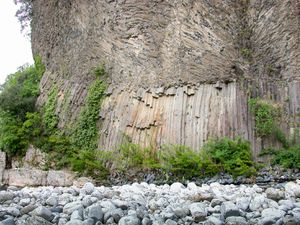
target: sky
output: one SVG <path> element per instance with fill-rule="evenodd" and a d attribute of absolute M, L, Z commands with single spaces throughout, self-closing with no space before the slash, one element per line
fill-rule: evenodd
<path fill-rule="evenodd" d="M 1 30 L 0 39 L 0 84 L 3 84 L 7 75 L 11 74 L 17 71 L 18 67 L 25 65 L 26 63 L 33 64 L 33 59 L 31 49 L 30 38 L 23 33 L 21 33 L 21 27 L 19 22 L 15 15 L 18 8 L 14 3 L 13 0 L 0 0 L 0 26 Z"/>

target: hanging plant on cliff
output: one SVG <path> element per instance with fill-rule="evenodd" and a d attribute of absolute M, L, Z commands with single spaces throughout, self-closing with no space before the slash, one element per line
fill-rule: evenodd
<path fill-rule="evenodd" d="M 16 17 L 17 17 L 21 25 L 21 30 L 23 31 L 28 27 L 29 27 L 32 17 L 32 0 L 14 0 L 14 3 L 19 6 L 19 8 L 16 13 Z"/>

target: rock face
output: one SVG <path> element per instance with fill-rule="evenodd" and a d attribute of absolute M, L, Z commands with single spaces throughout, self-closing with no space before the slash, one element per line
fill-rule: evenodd
<path fill-rule="evenodd" d="M 263 1 L 255 0 L 247 1 L 231 0 L 227 1 L 165 0 L 133 0 L 89 1 L 79 0 L 49 1 L 33 1 L 32 41 L 33 53 L 41 55 L 46 66 L 46 70 L 41 83 L 41 94 L 37 104 L 42 105 L 46 102 L 48 94 L 55 85 L 59 89 L 56 112 L 60 120 L 59 126 L 63 128 L 76 119 L 87 94 L 87 88 L 94 79 L 91 70 L 104 62 L 109 75 L 109 95 L 103 103 L 100 115 L 102 123 L 99 141 L 99 145 L 109 149 L 113 148 L 122 141 L 124 134 L 128 135 L 134 142 L 147 145 L 159 146 L 166 143 L 183 144 L 198 150 L 209 137 L 222 136 L 241 136 L 251 141 L 255 153 L 261 148 L 269 145 L 275 141 L 257 139 L 254 134 L 254 124 L 246 102 L 249 97 L 261 97 L 271 99 L 281 105 L 288 118 L 283 124 L 284 132 L 295 134 L 300 122 L 300 76 L 299 69 L 300 61 L 299 26 L 300 0 L 274 1 Z"/>
<path fill-rule="evenodd" d="M 0 185 L 2 184 L 3 180 L 3 175 L 6 165 L 6 154 L 4 152 L 0 151 Z"/>

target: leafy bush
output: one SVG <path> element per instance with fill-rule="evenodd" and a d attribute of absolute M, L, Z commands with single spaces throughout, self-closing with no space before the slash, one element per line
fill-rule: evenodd
<path fill-rule="evenodd" d="M 199 177 L 202 169 L 202 159 L 199 153 L 198 153 L 194 151 L 188 147 L 179 145 L 165 145 L 160 149 L 159 156 L 159 160 L 161 164 L 163 169 L 167 172 L 170 172 L 178 176 L 183 176 L 187 178 L 195 177 Z"/>
<path fill-rule="evenodd" d="M 9 158 L 21 152 L 26 146 L 26 140 L 22 133 L 22 121 L 18 118 L 6 112 L 2 111 L 0 111 L 0 149 L 8 154 Z"/>
<path fill-rule="evenodd" d="M 241 139 L 240 138 L 233 140 L 225 137 L 221 139 L 208 141 L 204 146 L 202 150 L 209 156 L 214 164 L 222 171 L 233 175 L 234 176 L 238 176 L 243 175 L 250 176 L 255 173 L 254 163 L 252 159 L 251 151 L 249 142 Z"/>
<path fill-rule="evenodd" d="M 72 170 L 84 175 L 93 177 L 94 179 L 99 180 L 105 179 L 109 173 L 109 171 L 105 164 L 109 159 L 110 161 L 110 156 L 109 152 L 92 150 L 81 150 L 79 151 L 74 151 L 71 158 L 70 157 L 70 162 Z"/>
<path fill-rule="evenodd" d="M 14 2 L 16 5 L 20 5 L 20 6 L 17 12 L 16 11 L 16 16 L 21 24 L 21 30 L 23 31 L 30 23 L 32 16 L 32 0 L 14 0 Z"/>
<path fill-rule="evenodd" d="M 117 170 L 119 170 L 123 171 L 129 169 L 154 169 L 159 167 L 159 165 L 157 159 L 157 154 L 151 147 L 143 148 L 139 145 L 135 144 L 128 140 L 124 140 L 124 141 L 114 152 L 113 150 L 114 157 L 113 162 L 112 162 L 115 166 Z"/>
<path fill-rule="evenodd" d="M 286 168 L 300 168 L 300 145 L 296 145 L 286 149 L 282 149 L 277 151 L 273 160 L 273 164 L 278 164 Z"/>
<path fill-rule="evenodd" d="M 39 92 L 39 82 L 45 69 L 41 61 L 41 57 L 35 57 L 35 65 L 33 66 L 22 68 L 17 72 L 9 76 L 8 77 L 4 85 L 1 86 L 0 101 L 0 148 L 7 153 L 10 157 L 19 154 L 23 154 L 25 149 L 32 138 L 40 133 L 39 121 L 39 117 L 38 113 L 35 113 L 35 102 Z"/>
<path fill-rule="evenodd" d="M 279 108 L 275 106 L 275 105 L 261 99 L 256 98 L 254 99 L 250 99 L 249 101 L 250 111 L 254 114 L 255 124 L 255 130 L 258 136 L 262 137 L 271 135 L 277 127 L 276 121 L 278 120 L 280 116 L 280 112 Z"/>
<path fill-rule="evenodd" d="M 105 78 L 105 77 L 107 74 L 105 70 L 105 68 L 104 64 L 103 64 L 99 66 L 94 69 L 93 72 L 94 75 L 99 78 Z"/>
<path fill-rule="evenodd" d="M 27 112 L 34 112 L 35 108 L 35 101 L 39 94 L 39 84 L 41 77 L 44 72 L 44 68 L 41 62 L 40 57 L 35 57 L 35 65 L 33 66 L 23 68 L 19 71 L 14 74 L 9 75 L 5 83 L 1 86 L 0 91 L 1 89 L 0 98 L 0 109 L 4 111 L 8 112 L 12 115 L 24 120 Z"/>

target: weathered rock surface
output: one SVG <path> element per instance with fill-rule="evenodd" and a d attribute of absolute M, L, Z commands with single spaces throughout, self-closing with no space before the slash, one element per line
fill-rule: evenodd
<path fill-rule="evenodd" d="M 183 144 L 197 149 L 211 136 L 241 136 L 250 140 L 255 153 L 261 148 L 277 144 L 272 140 L 256 140 L 254 133 L 254 125 L 247 103 L 247 98 L 259 96 L 271 99 L 283 107 L 290 120 L 281 125 L 287 134 L 298 135 L 300 104 L 299 98 L 300 80 L 299 66 L 300 62 L 299 21 L 299 0 L 276 1 L 245 1 L 231 0 L 227 1 L 181 0 L 102 1 L 94 0 L 88 1 L 78 0 L 54 1 L 42 0 L 33 2 L 32 43 L 34 54 L 40 54 L 47 68 L 41 83 L 41 93 L 38 103 L 42 106 L 46 101 L 48 94 L 55 85 L 59 88 L 56 112 L 60 119 L 59 127 L 63 128 L 76 119 L 84 102 L 88 87 L 94 78 L 91 72 L 95 67 L 104 62 L 110 78 L 110 86 L 107 92 L 108 96 L 99 115 L 103 123 L 98 143 L 106 149 L 113 148 L 122 141 L 124 134 L 128 135 L 134 142 L 146 145 L 159 146 L 166 143 Z"/>
<path fill-rule="evenodd" d="M 3 175 L 6 165 L 6 154 L 4 152 L 0 151 L 0 185 L 2 185 L 3 179 Z"/>

